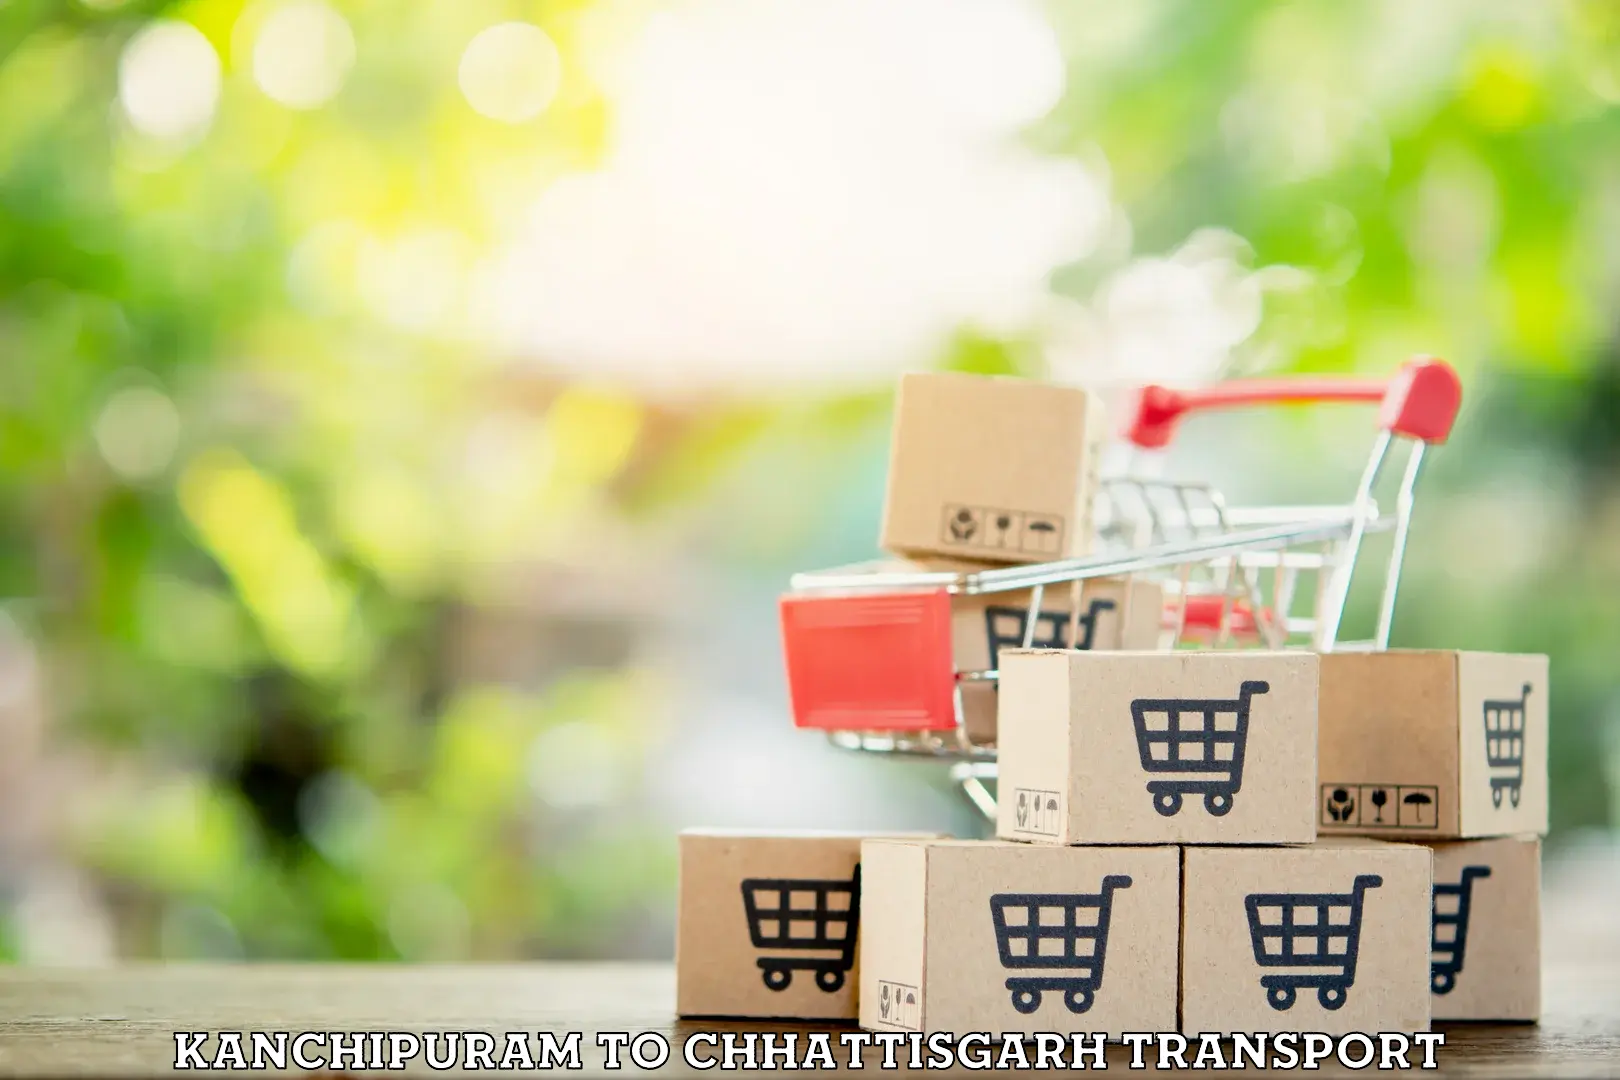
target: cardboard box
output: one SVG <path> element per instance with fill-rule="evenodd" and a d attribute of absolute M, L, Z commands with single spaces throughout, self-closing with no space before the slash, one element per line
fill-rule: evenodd
<path fill-rule="evenodd" d="M 1183 907 L 1182 1030 L 1187 1034 L 1282 1031 L 1344 1033 L 1427 1030 L 1431 1021 L 1428 979 L 1430 893 L 1433 861 L 1428 847 L 1368 840 L 1325 840 L 1310 846 L 1263 848 L 1189 848 L 1184 850 Z"/>
<path fill-rule="evenodd" d="M 901 555 L 931 554 L 1008 563 L 1044 562 L 1087 553 L 1092 534 L 1091 506 L 1106 427 L 1100 400 L 1085 391 L 1022 379 L 954 374 L 913 374 L 902 376 L 897 395 L 886 500 L 879 546 Z"/>
<path fill-rule="evenodd" d="M 862 1026 L 882 1030 L 938 1032 L 1104 1032 L 1116 1038 L 1124 1031 L 1173 1031 L 1176 1017 L 1180 853 L 1174 847 L 1043 847 L 987 841 L 872 841 L 863 846 L 862 864 L 867 916 L 862 941 L 859 1014 Z"/>
<path fill-rule="evenodd" d="M 682 1017 L 738 1017 L 854 1020 L 856 1013 L 857 963 L 862 891 L 859 867 L 861 841 L 872 834 L 824 832 L 786 833 L 692 830 L 681 833 L 676 949 L 677 1011 Z"/>
<path fill-rule="evenodd" d="M 1548 818 L 1548 657 L 1449 651 L 1392 651 L 1381 653 L 1335 653 L 1321 657 L 1319 826 L 1324 834 L 1379 836 L 1407 840 L 1546 833 Z"/>
<path fill-rule="evenodd" d="M 1314 840 L 1317 658 L 1313 653 L 1240 651 L 1103 652 L 1004 650 L 1000 666 L 998 837 L 1046 843 L 1288 843 Z"/>
<path fill-rule="evenodd" d="M 1431 968 L 1432 1010 L 1435 1020 L 1536 1021 L 1540 1014 L 1540 940 L 1541 844 L 1537 837 L 1516 837 L 1439 844 L 1434 846 L 1434 888 Z"/>

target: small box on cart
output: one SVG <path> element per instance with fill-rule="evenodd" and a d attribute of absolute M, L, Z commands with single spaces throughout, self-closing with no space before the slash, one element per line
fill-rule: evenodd
<path fill-rule="evenodd" d="M 1317 655 L 1305 652 L 1217 651 L 1111 652 L 1012 650 L 1001 653 L 999 691 L 997 836 L 1007 839 L 1056 844 L 1137 843 L 1238 844 L 1308 842 L 1314 839 Z"/>
<path fill-rule="evenodd" d="M 882 549 L 901 555 L 932 555 L 1010 563 L 1047 562 L 1087 553 L 1093 535 L 1091 510 L 1103 444 L 1108 434 L 1100 399 L 1084 390 L 1017 378 L 941 373 L 912 373 L 901 377 L 896 401 L 887 490 L 880 540 Z"/>
<path fill-rule="evenodd" d="M 677 1012 L 682 1016 L 853 1020 L 856 1016 L 857 950 L 860 931 L 862 885 L 859 864 L 862 840 L 873 833 L 688 830 L 680 835 L 676 950 Z"/>
<path fill-rule="evenodd" d="M 1432 1011 L 1435 1020 L 1536 1021 L 1540 1014 L 1540 945 L 1541 843 L 1537 837 L 1513 837 L 1434 844 L 1434 886 L 1431 969 Z"/>
<path fill-rule="evenodd" d="M 1420 840 L 1546 833 L 1548 821 L 1548 658 L 1543 655 L 1518 655 L 1440 650 L 1398 650 L 1374 653 L 1331 653 L 1321 658 L 1318 824 L 1324 834 L 1383 836 L 1390 839 Z"/>
<path fill-rule="evenodd" d="M 1329 839 L 1307 846 L 1239 848 L 1184 848 L 1181 1024 L 1186 1034 L 1291 1030 L 1339 1035 L 1353 1032 L 1426 1031 L 1431 1023 L 1428 980 L 1430 895 L 1433 861 L 1428 847 L 1368 840 Z"/>
<path fill-rule="evenodd" d="M 1179 853 L 1175 847 L 1055 848 L 987 841 L 871 841 L 862 846 L 863 885 L 868 899 L 862 943 L 859 1020 L 862 1026 L 880 1030 L 965 1033 L 1104 1033 L 1113 1039 L 1128 1031 L 1168 1031 L 1175 1027 L 1178 961 Z"/>

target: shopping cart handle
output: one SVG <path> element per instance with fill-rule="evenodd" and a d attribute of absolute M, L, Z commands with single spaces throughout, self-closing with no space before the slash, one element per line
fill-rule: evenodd
<path fill-rule="evenodd" d="M 1443 443 L 1448 436 L 1461 403 L 1461 383 L 1452 366 L 1435 357 L 1419 357 L 1409 360 L 1388 380 L 1347 377 L 1318 377 L 1236 380 L 1202 389 L 1177 390 L 1155 385 L 1143 388 L 1138 399 L 1135 416 L 1126 433 L 1131 443 L 1146 450 L 1167 447 L 1179 420 L 1190 412 L 1243 405 L 1322 402 L 1381 402 L 1378 424 L 1385 431 L 1430 443 Z"/>

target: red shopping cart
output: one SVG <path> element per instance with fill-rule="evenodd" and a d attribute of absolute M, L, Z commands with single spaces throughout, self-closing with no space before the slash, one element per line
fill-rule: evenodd
<path fill-rule="evenodd" d="M 817 986 L 828 994 L 840 990 L 854 962 L 858 930 L 860 873 L 858 865 L 851 880 L 751 878 L 740 882 L 752 945 L 762 950 L 819 953 L 811 956 L 768 956 L 757 959 L 765 985 L 774 991 L 786 990 L 795 970 L 814 971 Z"/>
<path fill-rule="evenodd" d="M 1082 585 L 1102 579 L 1150 579 L 1169 599 L 1162 617 L 1164 647 L 1194 642 L 1215 646 L 1304 644 L 1319 650 L 1387 647 L 1418 479 L 1427 447 L 1446 440 L 1460 405 L 1461 388 L 1455 372 L 1440 359 L 1411 360 L 1387 381 L 1350 378 L 1243 380 L 1185 393 L 1152 386 L 1142 393 L 1126 436 L 1130 446 L 1148 451 L 1166 446 L 1179 420 L 1190 412 L 1244 405 L 1328 401 L 1379 403 L 1378 433 L 1352 502 L 1343 505 L 1233 509 L 1208 485 L 1123 476 L 1102 482 L 1094 555 L 1046 563 L 966 572 L 888 572 L 865 566 L 796 575 L 779 606 L 791 705 L 796 726 L 824 731 L 836 745 L 861 751 L 923 756 L 951 763 L 954 778 L 986 816 L 994 817 L 995 746 L 970 733 L 964 719 L 963 687 L 997 680 L 996 660 L 982 670 L 957 670 L 953 658 L 952 601 L 961 596 L 1025 594 L 1029 612 L 1043 612 L 1043 599 L 1059 589 L 1069 594 L 1070 625 L 1065 640 L 1040 617 L 1025 617 L 1017 645 L 1028 648 L 1046 640 L 1082 643 L 1083 606 L 1077 602 Z M 1373 641 L 1362 644 L 1338 640 L 1345 606 L 1368 534 L 1392 534 Z M 1397 440 L 1410 447 L 1391 513 L 1380 510 L 1373 493 Z M 1119 617 L 1128 620 L 1131 594 L 1127 588 Z"/>
<path fill-rule="evenodd" d="M 1062 992 L 1066 1006 L 1072 1013 L 1084 1013 L 1092 1007 L 1096 992 L 1101 988 L 1114 892 L 1131 887 L 1132 879 L 1125 875 L 1106 875 L 1097 894 L 1054 894 L 1008 893 L 991 895 L 990 904 L 1000 961 L 1005 970 L 1050 972 L 1050 974 L 1013 976 L 1005 980 L 1015 1010 L 1029 1015 L 1039 1010 L 1043 992 Z"/>
<path fill-rule="evenodd" d="M 1357 875 L 1349 894 L 1272 893 L 1248 895 L 1245 899 L 1252 949 L 1257 964 L 1262 967 L 1299 969 L 1292 973 L 1261 976 L 1260 985 L 1267 990 L 1267 1001 L 1275 1010 L 1286 1011 L 1294 1005 L 1298 989 L 1315 988 L 1320 1006 L 1331 1011 L 1343 1007 L 1355 977 L 1366 891 L 1383 885 L 1379 875 Z"/>

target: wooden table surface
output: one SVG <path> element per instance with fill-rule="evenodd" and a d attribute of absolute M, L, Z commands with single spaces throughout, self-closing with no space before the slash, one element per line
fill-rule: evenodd
<path fill-rule="evenodd" d="M 174 1031 L 488 1031 L 584 1031 L 584 1059 L 587 1070 L 600 1071 L 601 1055 L 593 1039 L 596 1031 L 664 1032 L 676 1048 L 660 1076 L 690 1076 L 678 1052 L 681 1038 L 701 1030 L 818 1030 L 781 1025 L 674 1022 L 673 973 L 668 965 L 537 964 L 489 966 L 135 966 L 89 971 L 0 969 L 0 1074 L 134 1076 L 170 1071 L 174 1057 Z M 1439 1053 L 1440 1075 L 1512 1077 L 1620 1076 L 1620 954 L 1550 964 L 1545 971 L 1546 1017 L 1540 1026 L 1441 1026 L 1448 1043 Z M 1110 1067 L 1125 1067 L 1124 1048 L 1110 1048 Z M 409 1068 L 427 1072 L 420 1057 Z M 639 1072 L 627 1064 L 621 1076 Z M 1340 1074 L 1326 1067 L 1315 1075 Z"/>

